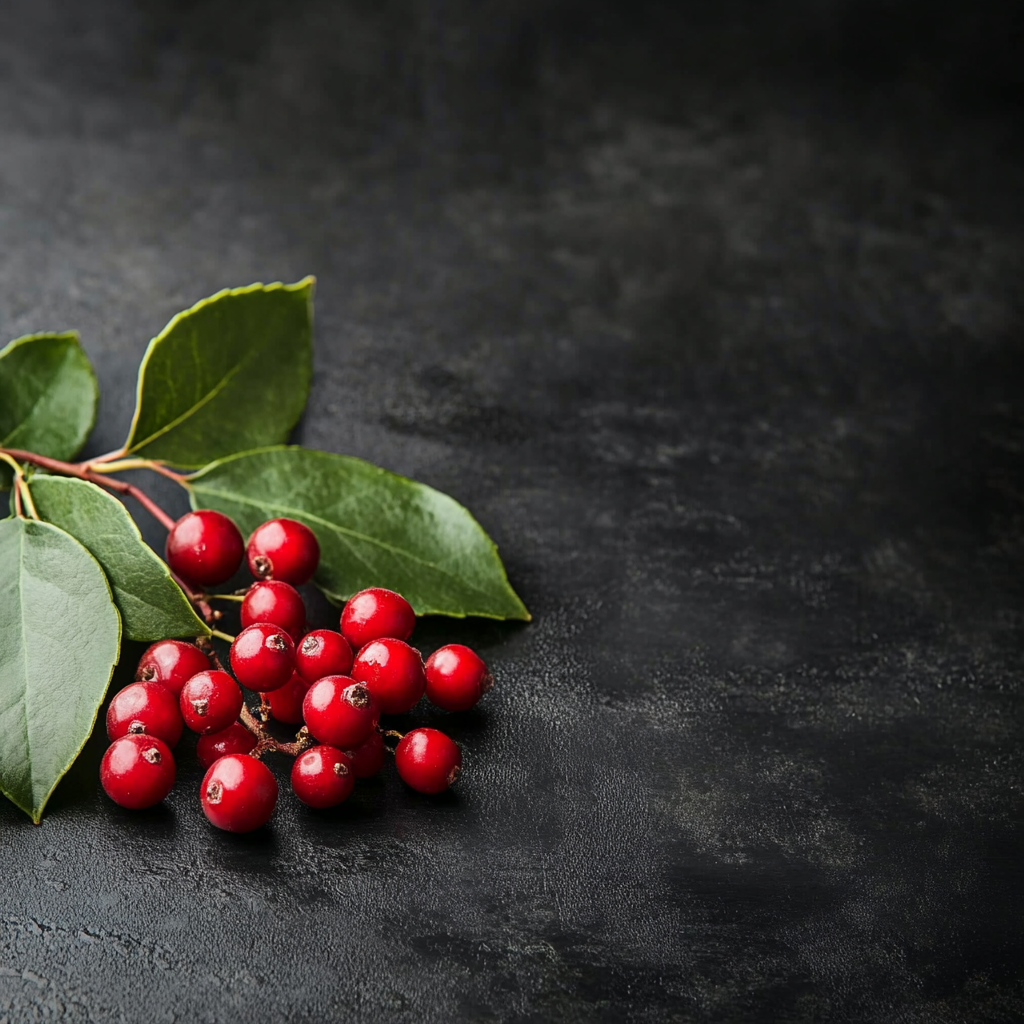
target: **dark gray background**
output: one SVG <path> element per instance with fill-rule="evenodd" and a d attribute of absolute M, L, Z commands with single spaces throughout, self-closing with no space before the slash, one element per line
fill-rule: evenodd
<path fill-rule="evenodd" d="M 199 812 L 197 766 L 183 742 L 179 785 L 163 808 L 132 816 L 107 802 L 97 785 L 98 737 L 59 788 L 41 828 L 0 803 L 0 1021 L 714 1021 L 1015 1022 L 1024 1016 L 1022 703 L 1024 516 L 1024 411 L 1018 374 L 1024 314 L 1024 172 L 1018 111 L 1024 98 L 1018 5 L 889 2 L 651 3 L 510 2 L 82 3 L 0 1 L 0 337 L 77 327 L 102 381 L 100 416 L 89 453 L 116 448 L 128 430 L 136 368 L 146 342 L 174 312 L 225 286 L 317 275 L 316 373 L 301 442 L 363 457 L 441 488 L 467 503 L 500 545 L 513 582 L 536 617 L 530 626 L 428 621 L 416 633 L 424 651 L 450 639 L 477 645 L 493 666 L 498 687 L 473 714 L 416 713 L 462 741 L 467 771 L 455 794 L 435 801 L 406 792 L 390 769 L 337 812 L 312 814 L 284 794 L 272 827 L 247 839 L 216 833 Z M 128 680 L 140 648 L 128 646 L 115 684 Z M 171 485 L 156 491 L 177 510 L 185 507 Z"/>

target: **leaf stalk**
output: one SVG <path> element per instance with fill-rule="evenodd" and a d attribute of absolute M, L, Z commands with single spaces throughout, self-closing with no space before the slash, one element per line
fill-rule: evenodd
<path fill-rule="evenodd" d="M 127 458 L 100 464 L 95 460 L 79 463 L 84 468 L 100 473 L 116 473 L 136 469 L 148 469 L 176 482 L 181 486 L 186 487 L 184 475 L 176 472 L 160 462 L 153 460 L 141 458 Z"/>

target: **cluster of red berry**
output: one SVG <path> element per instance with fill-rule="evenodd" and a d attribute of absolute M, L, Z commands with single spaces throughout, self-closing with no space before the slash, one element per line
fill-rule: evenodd
<path fill-rule="evenodd" d="M 340 631 L 317 629 L 306 633 L 306 608 L 296 587 L 310 580 L 319 562 L 319 545 L 313 532 L 297 521 L 277 518 L 258 526 L 245 546 L 235 523 L 219 512 L 206 510 L 185 514 L 169 533 L 166 552 L 170 569 L 191 587 L 203 588 L 223 583 L 237 571 L 245 554 L 255 581 L 241 602 L 241 630 L 230 646 L 231 677 L 211 649 L 172 639 L 155 642 L 140 659 L 135 682 L 119 692 L 110 704 L 105 723 L 111 744 L 102 761 L 100 775 L 104 790 L 117 804 L 134 810 L 152 806 L 166 798 L 175 780 L 174 748 L 186 726 L 198 734 L 197 755 L 206 772 L 199 791 L 203 810 L 214 826 L 234 832 L 247 832 L 267 823 L 279 793 L 275 776 L 259 758 L 268 749 L 295 755 L 290 784 L 300 800 L 315 808 L 335 807 L 351 795 L 356 779 L 374 776 L 384 764 L 384 735 L 399 737 L 394 753 L 399 775 L 409 787 L 427 794 L 441 793 L 459 778 L 462 754 L 454 741 L 438 730 L 420 727 L 404 735 L 380 729 L 379 715 L 406 713 L 424 696 L 446 711 L 468 710 L 493 683 L 484 663 L 469 647 L 451 644 L 434 652 L 424 664 L 419 652 L 407 643 L 416 622 L 413 608 L 399 593 L 377 587 L 354 594 L 341 612 Z M 293 743 L 278 742 L 264 728 L 270 716 L 283 723 L 302 725 Z M 239 684 L 261 695 L 258 717 L 246 707 Z"/>

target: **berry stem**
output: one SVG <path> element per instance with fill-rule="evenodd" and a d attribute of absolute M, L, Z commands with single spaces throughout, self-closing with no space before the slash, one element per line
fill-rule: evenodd
<path fill-rule="evenodd" d="M 233 643 L 235 641 L 236 637 L 218 630 L 215 629 L 211 630 L 211 634 L 216 637 L 229 643 Z"/>
<path fill-rule="evenodd" d="M 206 600 L 220 600 L 236 602 L 243 602 L 245 598 L 245 594 L 212 594 L 206 593 L 201 596 Z"/>
<path fill-rule="evenodd" d="M 226 671 L 213 644 L 208 637 L 198 637 L 195 642 L 196 646 L 206 654 L 217 671 Z M 245 710 L 243 705 L 243 712 Z"/>
<path fill-rule="evenodd" d="M 261 741 L 267 735 L 263 724 L 253 713 L 249 708 L 247 704 L 243 704 L 240 714 L 239 719 L 242 725 L 255 735 Z"/>
<path fill-rule="evenodd" d="M 299 730 L 294 741 L 290 742 L 279 741 L 269 734 L 265 723 L 251 711 L 244 703 L 239 718 L 242 725 L 252 733 L 257 739 L 257 745 L 251 753 L 253 757 L 258 757 L 265 751 L 272 751 L 295 757 L 313 745 L 314 741 L 305 726 Z"/>
<path fill-rule="evenodd" d="M 305 727 L 302 727 L 296 735 L 295 741 L 289 743 L 285 743 L 271 739 L 272 744 L 269 748 L 286 755 L 296 757 L 305 750 L 314 745 L 314 740 Z"/>
<path fill-rule="evenodd" d="M 181 589 L 188 599 L 199 611 L 207 625 L 210 625 L 220 617 L 220 613 L 213 610 L 205 599 L 205 595 L 192 591 L 188 584 L 173 572 L 171 572 L 171 576 Z"/>
<path fill-rule="evenodd" d="M 405 735 L 395 730 L 377 730 L 381 732 L 382 737 L 394 738 L 400 741 Z M 394 755 L 395 749 L 391 748 L 385 742 L 384 746 L 387 751 Z"/>

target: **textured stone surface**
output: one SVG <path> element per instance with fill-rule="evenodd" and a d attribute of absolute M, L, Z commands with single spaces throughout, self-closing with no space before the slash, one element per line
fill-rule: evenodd
<path fill-rule="evenodd" d="M 425 650 L 451 639 L 479 646 L 498 682 L 479 710 L 457 718 L 423 710 L 408 719 L 442 725 L 464 744 L 466 771 L 457 793 L 433 801 L 404 791 L 391 770 L 334 813 L 312 813 L 283 798 L 272 829 L 245 839 L 214 833 L 197 808 L 198 765 L 185 753 L 167 805 L 137 816 L 118 811 L 100 793 L 96 737 L 58 791 L 41 828 L 0 803 L 0 1021 L 736 1021 L 1013 1022 L 1024 1016 L 1022 968 L 1024 416 L 1018 372 L 1024 312 L 1024 176 L 1012 100 L 1022 95 L 1004 8 L 837 3 L 681 5 L 542 3 L 246 4 L 33 3 L 0 4 L 0 337 L 77 327 L 102 382 L 101 413 L 89 451 L 116 448 L 128 429 L 138 357 L 171 314 L 225 285 L 318 275 L 316 376 L 301 442 L 364 457 L 442 488 L 468 504 L 498 542 L 533 625 L 426 621 L 416 635 Z M 128 647 L 117 682 L 126 682 L 139 649 Z"/>

